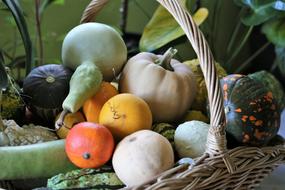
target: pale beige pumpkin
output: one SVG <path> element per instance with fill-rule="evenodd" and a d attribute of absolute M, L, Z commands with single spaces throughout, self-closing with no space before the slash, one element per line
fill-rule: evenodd
<path fill-rule="evenodd" d="M 166 138 L 159 134 L 155 132 L 148 130 L 141 130 L 136 132 L 129 135 L 119 142 L 114 152 L 112 160 L 112 164 L 115 171 L 120 180 L 127 186 L 133 186 L 138 185 L 147 181 L 167 170 L 174 166 L 174 153 L 172 147 L 170 143 Z"/>
<path fill-rule="evenodd" d="M 196 94 L 196 87 L 195 78 L 191 70 L 187 66 L 172 58 L 176 51 L 177 50 L 169 49 L 163 56 L 145 52 L 137 54 L 128 61 L 123 70 L 119 82 L 119 91 L 123 93 L 131 93 L 145 100 L 149 106 L 152 112 L 154 122 L 167 122 L 178 121 L 186 112 L 190 107 Z"/>

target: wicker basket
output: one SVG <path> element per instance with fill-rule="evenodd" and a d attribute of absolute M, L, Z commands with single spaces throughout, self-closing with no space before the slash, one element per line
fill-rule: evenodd
<path fill-rule="evenodd" d="M 278 145 L 259 148 L 255 147 L 239 147 L 229 150 L 227 150 L 225 132 L 225 116 L 223 104 L 223 98 L 222 93 L 214 64 L 214 59 L 205 38 L 193 21 L 189 13 L 181 5 L 178 0 L 156 0 L 170 12 L 182 28 L 187 36 L 199 60 L 205 79 L 209 97 L 210 114 L 211 114 L 210 128 L 207 139 L 207 147 L 203 156 L 195 160 L 195 164 L 191 165 L 187 164 L 180 165 L 167 171 L 146 183 L 136 187 L 127 187 L 127 189 L 167 189 L 171 190 L 182 189 L 240 189 L 252 189 L 260 184 L 264 177 L 271 173 L 274 168 L 279 165 L 285 163 L 285 147 L 284 143 Z M 93 20 L 96 15 L 104 6 L 109 0 L 92 0 L 85 10 L 82 16 L 81 23 L 89 22 Z"/>

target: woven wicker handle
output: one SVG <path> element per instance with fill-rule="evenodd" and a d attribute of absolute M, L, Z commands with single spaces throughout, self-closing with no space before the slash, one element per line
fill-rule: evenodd
<path fill-rule="evenodd" d="M 197 26 L 194 22 L 191 16 L 179 2 L 178 0 L 157 0 L 160 4 L 166 8 L 173 16 L 182 28 L 187 36 L 193 48 L 196 53 L 199 60 L 204 75 L 209 97 L 209 102 L 211 118 L 210 122 L 211 128 L 208 136 L 207 149 L 208 152 L 213 153 L 222 152 L 226 150 L 225 131 L 225 117 L 223 105 L 223 99 L 218 77 L 216 73 L 215 65 L 213 56 L 211 52 L 208 44 L 204 36 Z M 81 19 L 81 23 L 90 22 L 95 16 L 103 7 L 109 0 L 92 0 L 85 10 Z"/>

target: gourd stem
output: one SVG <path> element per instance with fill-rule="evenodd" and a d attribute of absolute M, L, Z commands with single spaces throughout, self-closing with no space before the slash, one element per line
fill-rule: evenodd
<path fill-rule="evenodd" d="M 162 57 L 156 60 L 155 62 L 159 65 L 168 70 L 173 71 L 173 69 L 171 65 L 170 64 L 171 60 L 176 53 L 177 53 L 177 49 L 173 49 L 171 46 L 162 56 Z"/>
<path fill-rule="evenodd" d="M 64 120 L 65 116 L 69 113 L 69 111 L 64 109 L 61 113 L 58 119 L 55 123 L 55 129 L 57 130 L 61 128 L 64 124 Z"/>

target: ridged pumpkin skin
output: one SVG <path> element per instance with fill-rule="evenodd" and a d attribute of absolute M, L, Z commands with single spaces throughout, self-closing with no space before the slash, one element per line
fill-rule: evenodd
<path fill-rule="evenodd" d="M 28 105 L 32 113 L 36 115 L 42 119 L 48 122 L 53 122 L 56 116 L 62 109 L 61 105 L 66 97 L 68 93 L 69 89 L 69 84 L 73 71 L 62 65 L 52 64 L 47 64 L 34 68 L 28 75 L 24 80 L 23 85 L 23 91 L 26 98 L 26 102 Z"/>
<path fill-rule="evenodd" d="M 105 127 L 101 125 L 89 122 L 83 122 L 75 125 L 69 132 L 66 138 L 65 150 L 68 157 L 71 162 L 77 166 L 81 168 L 96 168 L 101 166 L 105 164 L 111 157 L 113 152 L 114 146 L 114 140 L 112 135 L 110 131 Z"/>
<path fill-rule="evenodd" d="M 264 86 L 259 82 L 248 77 L 248 76 L 233 74 L 234 75 L 229 75 L 221 80 L 221 85 L 223 90 L 224 100 L 224 104 L 226 115 L 226 131 L 235 138 L 238 142 L 249 145 L 258 146 L 266 145 L 277 133 L 280 125 L 280 115 L 276 101 L 273 97 L 272 92 L 270 91 Z"/>
<path fill-rule="evenodd" d="M 131 93 L 145 100 L 148 104 L 152 112 L 154 122 L 171 122 L 179 120 L 186 112 L 190 107 L 196 94 L 196 87 L 194 75 L 187 65 L 181 63 L 175 59 L 171 59 L 170 64 L 174 71 L 167 70 L 161 66 L 154 63 L 163 56 L 150 53 L 144 52 L 138 54 L 130 59 L 125 66 L 121 74 L 119 82 L 119 91 L 123 93 Z"/>

